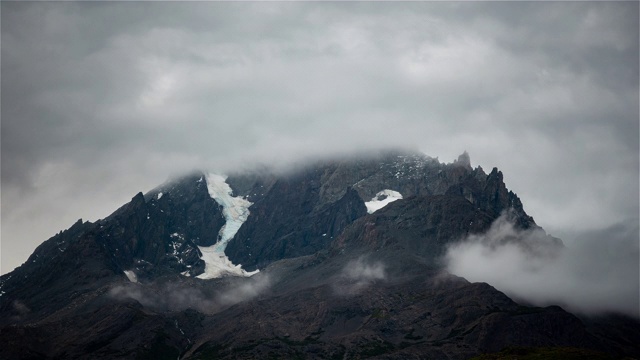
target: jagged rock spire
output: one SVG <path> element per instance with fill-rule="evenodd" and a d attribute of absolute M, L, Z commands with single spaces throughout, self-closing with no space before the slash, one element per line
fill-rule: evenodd
<path fill-rule="evenodd" d="M 470 159 L 470 157 L 467 151 L 465 150 L 462 154 L 458 156 L 457 160 L 454 161 L 454 164 L 462 166 L 469 168 L 471 168 Z"/>

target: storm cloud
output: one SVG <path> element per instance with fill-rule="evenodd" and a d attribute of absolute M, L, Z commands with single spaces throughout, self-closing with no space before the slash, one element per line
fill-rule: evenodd
<path fill-rule="evenodd" d="M 147 191 L 174 174 L 198 168 L 222 172 L 259 163 L 281 166 L 310 157 L 337 156 L 346 152 L 394 146 L 409 146 L 449 162 L 466 149 L 475 165 L 501 168 L 508 187 L 518 193 L 527 210 L 546 231 L 574 236 L 578 231 L 606 229 L 622 219 L 638 217 L 638 2 L 494 2 L 470 3 L 410 2 L 342 2 L 320 3 L 265 2 L 1 2 L 2 69 L 1 90 L 2 274 L 21 264 L 39 243 L 82 218 L 93 221 L 106 216 L 139 191 Z"/>

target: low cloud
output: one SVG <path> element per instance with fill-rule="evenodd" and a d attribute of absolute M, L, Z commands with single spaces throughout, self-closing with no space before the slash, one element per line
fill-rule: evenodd
<path fill-rule="evenodd" d="M 9 315 L 10 320 L 15 323 L 16 322 L 22 321 L 30 312 L 31 314 L 31 309 L 25 305 L 22 301 L 18 300 L 14 300 L 12 303 L 11 315 Z"/>
<path fill-rule="evenodd" d="M 372 262 L 366 259 L 366 257 L 361 257 L 347 263 L 336 280 L 334 287 L 335 292 L 340 295 L 353 295 L 357 294 L 375 282 L 385 280 L 387 277 L 384 264 L 379 261 Z"/>
<path fill-rule="evenodd" d="M 446 255 L 448 271 L 474 282 L 487 282 L 518 301 L 539 306 L 560 305 L 573 312 L 587 314 L 614 312 L 639 317 L 640 278 L 638 264 L 640 257 L 638 242 L 639 230 L 637 220 L 623 222 L 601 230 L 580 233 L 564 246 L 557 240 L 540 229 L 523 231 L 517 229 L 503 216 L 496 220 L 487 233 L 480 235 L 473 235 L 461 242 L 450 247 Z"/>
<path fill-rule="evenodd" d="M 179 311 L 191 308 L 204 313 L 214 313 L 232 305 L 255 298 L 269 288 L 272 282 L 270 276 L 265 276 L 242 279 L 227 286 L 220 290 L 214 290 L 206 286 L 199 287 L 193 284 L 179 282 L 163 284 L 143 284 L 129 283 L 113 287 L 108 294 L 117 300 L 134 299 L 146 307 L 165 310 Z"/>
<path fill-rule="evenodd" d="M 256 297 L 262 293 L 271 285 L 271 278 L 267 275 L 253 281 L 245 282 L 239 285 L 226 290 L 218 295 L 216 299 L 217 302 L 222 305 L 231 305 L 251 299 Z"/>

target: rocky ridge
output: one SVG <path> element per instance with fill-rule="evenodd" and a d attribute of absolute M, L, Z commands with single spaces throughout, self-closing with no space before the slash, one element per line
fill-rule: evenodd
<path fill-rule="evenodd" d="M 94 223 L 80 221 L 43 243 L 23 266 L 0 278 L 0 359 L 51 358 L 93 359 L 104 358 L 155 359 L 170 358 L 394 358 L 421 357 L 461 359 L 510 346 L 570 346 L 605 351 L 616 356 L 639 354 L 640 326 L 636 320 L 623 320 L 624 336 L 608 321 L 585 322 L 557 307 L 539 308 L 520 305 L 487 284 L 474 284 L 444 272 L 439 260 L 447 245 L 472 234 L 485 232 L 501 214 L 521 229 L 540 229 L 524 210 L 518 197 L 506 188 L 501 172 L 494 168 L 488 175 L 479 167 L 473 169 L 466 153 L 449 165 L 415 152 L 391 151 L 372 156 L 319 162 L 283 174 L 267 171 L 232 174 L 226 179 L 234 194 L 251 202 L 250 214 L 224 251 L 234 263 L 260 272 L 248 278 L 229 276 L 205 280 L 194 278 L 205 270 L 198 247 L 214 245 L 225 222 L 221 206 L 208 194 L 205 174 L 195 173 L 160 186 L 144 195 L 140 193 L 110 216 Z M 368 215 L 364 203 L 383 190 L 398 191 L 403 197 Z M 123 272 L 135 273 L 135 283 Z"/>

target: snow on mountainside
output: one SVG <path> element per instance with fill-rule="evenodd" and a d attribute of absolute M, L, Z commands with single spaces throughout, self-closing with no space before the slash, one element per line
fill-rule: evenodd
<path fill-rule="evenodd" d="M 385 190 L 378 192 L 375 197 L 374 197 L 369 201 L 365 203 L 368 213 L 371 214 L 387 205 L 392 202 L 404 198 L 399 192 L 393 190 L 385 189 Z"/>
<path fill-rule="evenodd" d="M 134 271 L 128 270 L 123 270 L 124 273 L 131 282 L 135 283 L 139 282 L 137 280 L 137 276 Z"/>
<path fill-rule="evenodd" d="M 223 208 L 222 212 L 226 221 L 225 225 L 221 228 L 218 236 L 218 240 L 214 245 L 207 247 L 198 246 L 202 254 L 201 258 L 205 263 L 205 269 L 204 273 L 196 276 L 201 279 L 208 279 L 217 278 L 227 274 L 232 275 L 249 277 L 260 271 L 258 270 L 248 272 L 242 269 L 240 265 L 234 265 L 227 257 L 224 252 L 229 242 L 235 235 L 250 214 L 249 207 L 253 204 L 241 197 L 233 197 L 231 188 L 226 182 L 226 177 L 220 175 L 209 173 L 206 177 L 207 188 L 211 197 Z"/>

